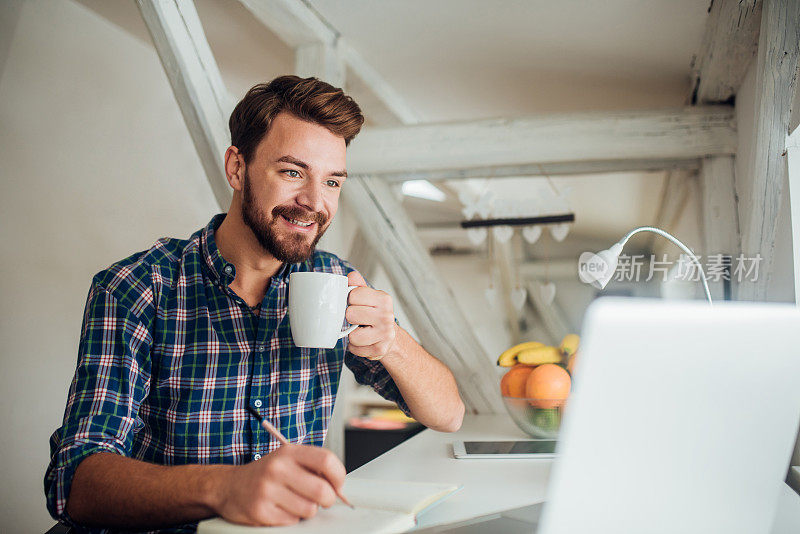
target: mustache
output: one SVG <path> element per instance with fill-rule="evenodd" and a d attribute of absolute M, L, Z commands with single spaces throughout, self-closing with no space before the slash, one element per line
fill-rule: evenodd
<path fill-rule="evenodd" d="M 323 213 L 305 210 L 295 206 L 276 206 L 272 211 L 272 215 L 275 217 L 282 216 L 288 219 L 292 219 L 306 221 L 311 221 L 316 223 L 320 226 L 322 226 L 326 223 L 328 219 Z"/>

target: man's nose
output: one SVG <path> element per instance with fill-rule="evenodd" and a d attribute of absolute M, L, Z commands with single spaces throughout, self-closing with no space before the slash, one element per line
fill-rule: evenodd
<path fill-rule="evenodd" d="M 322 183 L 321 184 L 314 180 L 308 180 L 303 185 L 297 195 L 297 203 L 314 212 L 322 212 L 324 207 Z"/>

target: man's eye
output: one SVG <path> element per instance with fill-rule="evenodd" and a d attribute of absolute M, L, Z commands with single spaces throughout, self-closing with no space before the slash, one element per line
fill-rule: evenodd
<path fill-rule="evenodd" d="M 331 187 L 339 187 L 340 185 L 339 181 L 332 179 L 326 181 L 326 184 Z"/>
<path fill-rule="evenodd" d="M 296 178 L 300 177 L 300 173 L 298 171 L 290 169 L 286 169 L 288 170 L 281 171 L 283 172 L 289 176 L 289 177 Z"/>

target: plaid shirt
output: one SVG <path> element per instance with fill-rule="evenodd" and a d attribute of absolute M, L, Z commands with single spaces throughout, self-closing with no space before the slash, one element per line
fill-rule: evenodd
<path fill-rule="evenodd" d="M 245 411 L 248 404 L 258 408 L 291 442 L 318 445 L 323 443 L 338 387 L 343 360 L 361 384 L 371 384 L 377 392 L 409 412 L 395 384 L 382 364 L 346 353 L 346 338 L 339 341 L 334 349 L 297 348 L 292 342 L 287 307 L 289 273 L 297 271 L 319 271 L 346 275 L 354 268 L 331 253 L 317 251 L 304 263 L 286 264 L 272 277 L 259 312 L 254 313 L 228 286 L 235 279 L 235 267 L 220 255 L 213 234 L 226 215 L 221 214 L 187 240 L 163 238 L 146 251 L 134 255 L 95 275 L 87 300 L 80 339 L 78 365 L 69 391 L 63 424 L 51 437 L 51 461 L 44 477 L 48 509 L 53 517 L 71 522 L 64 512 L 73 475 L 81 460 L 96 452 L 110 452 L 157 464 L 241 464 L 261 458 L 281 445 Z"/>

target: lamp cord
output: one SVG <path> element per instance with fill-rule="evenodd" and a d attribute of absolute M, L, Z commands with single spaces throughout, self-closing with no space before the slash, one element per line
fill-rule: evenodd
<path fill-rule="evenodd" d="M 662 236 L 674 243 L 691 257 L 697 265 L 700 271 L 702 284 L 709 304 L 713 306 L 712 300 L 707 282 L 707 279 L 700 261 L 690 248 L 685 245 L 669 233 L 658 228 L 647 226 L 643 226 L 632 230 L 621 239 L 619 243 L 622 247 L 634 235 L 641 232 L 651 232 Z"/>

